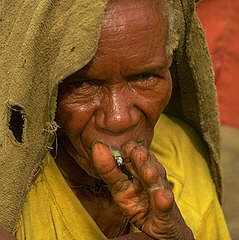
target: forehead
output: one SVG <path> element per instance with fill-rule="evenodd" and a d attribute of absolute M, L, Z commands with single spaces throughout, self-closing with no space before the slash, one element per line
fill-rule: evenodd
<path fill-rule="evenodd" d="M 162 64 L 167 62 L 166 50 L 166 46 L 168 31 L 168 21 L 162 1 L 154 0 L 111 0 L 107 7 L 104 19 L 97 52 L 95 56 L 89 65 L 91 69 L 99 70 L 96 66 L 100 66 L 103 71 L 105 66 L 110 63 L 114 68 L 121 64 L 121 70 L 126 71 L 136 66 L 145 65 L 155 62 L 162 63 Z"/>

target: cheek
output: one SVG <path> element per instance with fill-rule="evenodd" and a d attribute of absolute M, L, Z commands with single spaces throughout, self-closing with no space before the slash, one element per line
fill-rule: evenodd
<path fill-rule="evenodd" d="M 156 88 L 148 94 L 144 94 L 144 98 L 143 102 L 145 111 L 144 112 L 146 116 L 146 136 L 147 146 L 150 146 L 154 133 L 154 128 L 161 114 L 167 105 L 170 99 L 172 90 L 171 82 L 170 80 L 169 84 L 165 84 L 163 87 L 157 88 Z"/>
<path fill-rule="evenodd" d="M 87 123 L 91 117 L 94 111 L 95 107 L 93 103 L 93 102 L 84 103 L 84 104 L 76 102 L 74 103 L 69 103 L 69 102 L 65 100 L 61 100 L 58 104 L 57 108 L 56 117 L 57 122 L 63 131 L 70 137 L 75 137 L 79 136 Z"/>
<path fill-rule="evenodd" d="M 172 86 L 171 77 L 169 80 L 164 82 L 158 86 L 151 90 L 147 91 L 147 90 L 142 93 L 141 96 L 143 99 L 141 100 L 142 106 L 147 117 L 150 121 L 151 125 L 155 125 L 160 115 L 163 111 L 167 105 L 170 99 L 172 91 Z"/>

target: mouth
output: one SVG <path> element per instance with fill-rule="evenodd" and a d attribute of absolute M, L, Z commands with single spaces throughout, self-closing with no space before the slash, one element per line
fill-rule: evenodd
<path fill-rule="evenodd" d="M 142 139 L 138 140 L 132 139 L 124 141 L 107 141 L 100 139 L 98 139 L 95 141 L 90 145 L 90 144 L 83 146 L 83 148 L 86 154 L 84 158 L 83 156 L 85 155 L 80 154 L 82 158 L 89 159 L 87 161 L 91 168 L 93 168 L 92 155 L 92 151 L 95 144 L 100 143 L 105 145 L 108 146 L 108 147 L 111 152 L 113 157 L 115 158 L 113 152 L 116 151 L 120 153 L 122 148 L 125 144 L 133 142 L 139 145 L 142 145 L 147 147 L 147 143 L 146 139 Z M 121 165 L 121 159 L 118 160 L 120 161 L 116 161 L 118 165 Z M 122 161 L 123 163 L 123 158 Z"/>
<path fill-rule="evenodd" d="M 125 144 L 133 142 L 140 145 L 146 146 L 146 141 L 145 139 L 141 140 L 132 140 L 134 139 L 126 141 L 125 141 L 121 143 L 119 142 L 120 143 L 110 142 L 110 143 L 106 141 L 102 140 L 96 140 L 96 141 L 92 143 L 90 147 L 88 147 L 86 148 L 90 151 L 88 152 L 92 152 L 92 150 L 95 144 L 100 143 L 101 143 L 108 146 L 109 149 L 114 150 L 118 150 L 120 151 Z"/>

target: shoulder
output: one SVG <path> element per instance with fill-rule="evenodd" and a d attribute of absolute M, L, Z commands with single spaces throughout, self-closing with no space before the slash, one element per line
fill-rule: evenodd
<path fill-rule="evenodd" d="M 151 146 L 151 150 L 156 156 L 161 163 L 165 165 L 169 175 L 173 175 L 184 185 L 187 178 L 196 177 L 194 172 L 196 169 L 196 175 L 200 175 L 202 177 L 211 181 L 211 178 L 209 170 L 206 159 L 208 158 L 208 150 L 206 145 L 197 132 L 188 124 L 177 118 L 163 114 L 161 114 L 160 118 L 155 127 L 154 133 L 154 137 Z"/>
<path fill-rule="evenodd" d="M 194 233 L 198 231 L 202 222 L 212 203 L 217 198 L 216 196 L 215 187 L 210 174 L 206 159 L 208 158 L 208 150 L 205 144 L 199 135 L 191 126 L 179 119 L 162 114 L 155 127 L 154 137 L 151 146 L 151 150 L 158 160 L 166 169 L 168 180 L 172 183 L 175 199 L 180 210 L 187 224 L 190 226 Z"/>
<path fill-rule="evenodd" d="M 155 137 L 160 139 L 160 141 L 169 141 L 178 142 L 178 143 L 180 147 L 185 146 L 185 144 L 190 145 L 198 150 L 201 150 L 201 148 L 205 148 L 205 145 L 199 135 L 193 128 L 193 127 L 188 124 L 185 122 L 175 117 L 164 114 L 161 114 L 161 115 L 155 127 L 154 131 Z M 161 136 L 163 137 L 161 140 Z"/>

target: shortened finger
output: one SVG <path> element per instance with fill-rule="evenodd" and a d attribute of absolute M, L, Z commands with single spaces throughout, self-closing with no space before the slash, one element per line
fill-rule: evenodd
<path fill-rule="evenodd" d="M 131 162 L 132 162 L 135 167 L 138 172 L 142 166 L 150 159 L 148 159 L 149 157 L 149 153 L 148 149 L 147 149 L 142 145 L 138 145 L 134 147 L 131 152 L 129 157 Z"/>
<path fill-rule="evenodd" d="M 152 184 L 156 184 L 160 176 L 160 172 L 158 170 L 157 165 L 156 167 L 157 162 L 153 159 L 152 159 L 149 151 L 145 147 L 141 145 L 142 146 L 137 146 L 131 150 L 130 159 L 134 168 L 142 182 L 148 186 L 149 188 Z"/>
<path fill-rule="evenodd" d="M 124 158 L 126 161 L 130 161 L 130 155 L 132 151 L 135 147 L 139 146 L 139 143 L 138 143 L 134 141 L 129 141 L 124 144 L 123 145 L 121 151 L 122 149 L 122 154 Z"/>
<path fill-rule="evenodd" d="M 126 143 L 122 146 L 122 155 L 124 159 L 124 161 L 126 168 L 134 178 L 134 179 L 138 179 L 139 177 L 135 170 L 135 169 L 132 165 L 132 163 L 130 159 L 130 155 L 132 150 L 139 145 L 135 142 L 131 141 Z"/>
<path fill-rule="evenodd" d="M 166 172 L 164 168 L 157 160 L 152 153 L 149 152 L 148 149 L 141 145 L 142 146 L 137 146 L 133 148 L 130 155 L 130 159 L 134 168 L 137 173 L 139 177 L 138 179 L 148 188 L 148 190 L 155 188 L 168 188 L 168 184 L 166 176 Z"/>

